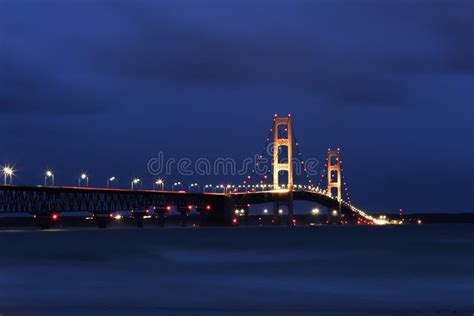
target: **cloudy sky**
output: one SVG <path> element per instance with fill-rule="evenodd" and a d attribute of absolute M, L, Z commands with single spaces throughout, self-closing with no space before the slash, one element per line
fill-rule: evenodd
<path fill-rule="evenodd" d="M 0 163 L 13 163 L 18 170 L 16 183 L 40 184 L 45 167 L 54 168 L 59 184 L 73 185 L 82 170 L 90 173 L 92 186 L 103 186 L 110 174 L 121 178 L 125 187 L 131 177 L 138 176 L 151 183 L 152 178 L 146 171 L 146 162 L 162 150 L 167 157 L 211 158 L 232 157 L 240 160 L 258 153 L 264 144 L 274 113 L 292 113 L 296 132 L 305 156 L 323 160 L 328 147 L 342 147 L 346 177 L 353 201 L 359 206 L 371 210 L 442 211 L 473 211 L 471 199 L 474 192 L 473 108 L 474 104 L 474 1 L 400 0 L 374 1 L 368 0 L 231 0 L 227 1 L 193 0 L 0 0 Z M 168 177 L 168 181 L 201 181 L 197 178 Z M 240 181 L 220 176 L 219 181 Z"/>

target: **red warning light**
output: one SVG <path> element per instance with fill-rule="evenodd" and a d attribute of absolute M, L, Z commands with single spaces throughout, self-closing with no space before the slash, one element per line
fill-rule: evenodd
<path fill-rule="evenodd" d="M 54 213 L 56 214 L 52 214 L 51 218 L 53 219 L 51 220 L 55 220 L 54 221 L 58 219 L 59 218 L 58 214 Z"/>
<path fill-rule="evenodd" d="M 238 220 L 235 216 L 232 220 L 232 224 L 234 225 L 238 224 Z"/>
<path fill-rule="evenodd" d="M 193 207 L 192 205 L 188 205 L 187 209 L 190 211 L 194 208 Z"/>
<path fill-rule="evenodd" d="M 207 211 L 211 211 L 212 208 L 211 205 L 207 205 L 206 208 Z"/>
<path fill-rule="evenodd" d="M 170 206 L 166 206 L 166 211 L 171 211 L 171 209 L 172 207 Z"/>

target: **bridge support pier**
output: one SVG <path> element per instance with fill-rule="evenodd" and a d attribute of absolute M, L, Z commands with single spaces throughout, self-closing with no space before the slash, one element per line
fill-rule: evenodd
<path fill-rule="evenodd" d="M 178 208 L 178 212 L 180 213 L 181 217 L 180 225 L 183 227 L 187 226 L 188 218 L 188 207 L 185 207 L 181 206 L 179 207 Z"/>
<path fill-rule="evenodd" d="M 107 227 L 107 225 L 109 222 L 111 217 L 111 213 L 107 212 L 95 212 L 94 215 L 94 219 L 98 227 L 99 228 L 103 229 Z"/>
<path fill-rule="evenodd" d="M 328 217 L 328 224 L 341 224 L 342 214 L 342 203 L 339 202 L 338 206 L 335 208 L 329 210 Z"/>
<path fill-rule="evenodd" d="M 48 211 L 44 212 L 41 212 L 35 213 L 32 215 L 40 229 L 49 229 L 58 221 L 59 217 L 60 216 L 56 213 Z"/>
<path fill-rule="evenodd" d="M 280 202 L 274 202 L 273 205 L 273 215 L 272 224 L 275 225 L 279 225 L 281 224 L 279 210 L 280 212 Z"/>
<path fill-rule="evenodd" d="M 249 224 L 249 206 L 247 205 L 242 208 L 244 211 L 244 222 L 247 227 Z"/>
<path fill-rule="evenodd" d="M 158 224 L 160 227 L 164 227 L 165 225 L 165 210 L 159 210 L 158 213 Z"/>
<path fill-rule="evenodd" d="M 212 207 L 210 204 L 206 204 L 206 205 L 196 207 L 196 210 L 199 214 L 199 225 L 201 226 L 205 226 L 207 223 L 207 213 L 211 212 L 213 208 Z"/>
<path fill-rule="evenodd" d="M 293 192 L 289 192 L 288 199 L 285 201 L 274 202 L 273 211 L 273 218 L 272 223 L 275 225 L 281 225 L 282 215 L 280 214 L 280 210 L 283 205 L 287 206 L 288 213 L 287 220 L 287 225 L 293 225 L 295 224 L 294 219 L 294 207 Z"/>
<path fill-rule="evenodd" d="M 155 213 L 158 214 L 158 219 L 157 223 L 160 227 L 164 227 L 165 223 L 165 214 L 167 210 L 167 207 L 161 206 L 155 208 Z"/>
<path fill-rule="evenodd" d="M 147 213 L 147 211 L 137 210 L 139 211 L 136 210 L 132 211 L 133 215 L 134 220 L 135 218 L 135 223 L 138 228 L 143 228 L 144 226 L 144 218 Z"/>
<path fill-rule="evenodd" d="M 199 213 L 199 226 L 204 226 L 205 224 L 205 215 L 206 217 L 205 210 L 202 208 L 197 208 L 197 212 Z"/>
<path fill-rule="evenodd" d="M 293 225 L 295 224 L 294 217 L 294 202 L 293 198 L 292 193 L 290 193 L 290 197 L 288 201 L 287 208 L 288 206 L 288 212 L 287 225 Z"/>

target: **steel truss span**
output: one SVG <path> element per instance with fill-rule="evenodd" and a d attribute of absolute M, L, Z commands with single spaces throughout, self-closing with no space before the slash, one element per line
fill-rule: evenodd
<path fill-rule="evenodd" d="M 186 207 L 190 205 L 199 208 L 204 208 L 208 205 L 219 205 L 225 197 L 220 195 L 171 192 L 149 191 L 139 191 L 108 189 L 81 188 L 69 187 L 45 187 L 23 186 L 0 186 L 0 211 L 5 213 L 26 212 L 30 213 L 56 211 L 60 212 L 67 211 L 86 211 L 90 212 L 117 211 L 140 209 L 147 209 L 153 207 L 159 207 L 169 205 L 173 205 L 179 207 Z"/>

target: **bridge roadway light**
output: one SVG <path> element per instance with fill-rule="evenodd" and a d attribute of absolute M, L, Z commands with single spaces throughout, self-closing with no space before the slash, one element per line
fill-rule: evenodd
<path fill-rule="evenodd" d="M 45 184 L 43 185 L 47 186 L 47 179 L 50 178 L 51 178 L 51 185 L 54 186 L 54 174 L 52 170 L 48 170 L 45 172 L 45 176 L 44 180 Z"/>
<path fill-rule="evenodd" d="M 12 178 L 15 173 L 15 170 L 10 166 L 4 166 L 2 172 L 3 170 L 4 178 L 4 185 L 7 185 L 7 180 L 9 177 L 10 186 L 12 183 Z"/>
<path fill-rule="evenodd" d="M 163 179 L 159 179 L 155 181 L 153 185 L 153 189 L 155 189 L 155 185 L 161 186 L 160 187 L 161 191 L 164 191 L 164 183 Z"/>
<path fill-rule="evenodd" d="M 194 183 L 190 184 L 188 188 L 190 192 L 191 191 L 192 191 L 193 188 L 197 188 L 195 189 L 199 190 L 199 184 L 197 183 Z"/>
<path fill-rule="evenodd" d="M 112 182 L 116 182 L 116 177 L 110 177 L 107 181 L 107 188 L 111 187 L 110 186 L 111 181 Z"/>
<path fill-rule="evenodd" d="M 314 215 L 318 215 L 320 212 L 321 211 L 317 208 L 315 208 L 311 210 L 311 214 Z"/>
<path fill-rule="evenodd" d="M 134 185 L 136 185 L 140 183 L 142 181 L 138 178 L 136 178 L 132 180 L 131 183 L 131 190 L 134 190 Z"/>
<path fill-rule="evenodd" d="M 333 216 L 337 216 L 338 214 L 337 210 L 333 210 L 332 213 Z"/>
<path fill-rule="evenodd" d="M 172 186 L 172 191 L 174 191 L 174 188 L 178 186 L 180 187 L 180 190 L 182 190 L 182 183 L 178 181 L 179 182 L 175 182 Z"/>
<path fill-rule="evenodd" d="M 81 187 L 81 185 L 82 181 L 86 181 L 86 187 L 90 186 L 89 185 L 89 178 L 87 174 L 83 173 L 82 173 L 79 178 L 78 182 L 78 186 Z"/>

